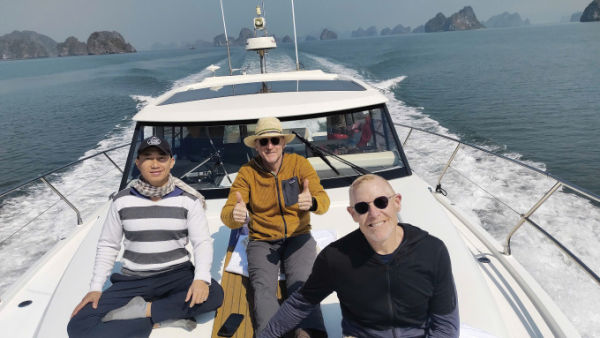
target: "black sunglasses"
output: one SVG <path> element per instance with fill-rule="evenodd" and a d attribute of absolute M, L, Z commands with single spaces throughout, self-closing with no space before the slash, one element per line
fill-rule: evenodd
<path fill-rule="evenodd" d="M 378 208 L 379 209 L 385 209 L 388 205 L 390 197 L 391 198 L 396 196 L 398 194 L 394 194 L 392 195 L 387 197 L 385 196 L 381 196 L 376 198 L 372 201 L 374 206 Z M 358 202 L 353 207 L 357 213 L 362 215 L 363 214 L 367 213 L 369 210 L 369 203 L 371 202 Z"/>
<path fill-rule="evenodd" d="M 280 141 L 280 137 L 273 137 L 269 138 L 263 138 L 259 139 L 259 142 L 260 146 L 267 146 L 267 145 L 270 139 L 271 144 L 276 145 L 274 146 L 279 145 Z"/>

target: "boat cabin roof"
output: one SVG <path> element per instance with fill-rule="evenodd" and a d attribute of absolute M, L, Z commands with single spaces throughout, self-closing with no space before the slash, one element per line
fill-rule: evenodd
<path fill-rule="evenodd" d="M 319 70 L 213 77 L 207 78 L 201 82 L 171 90 L 157 98 L 156 103 L 147 106 L 134 116 L 134 120 L 140 122 L 213 122 L 237 120 L 252 120 L 264 117 L 274 116 L 281 117 L 316 114 L 377 105 L 387 102 L 387 98 L 378 91 L 360 81 L 325 73 Z"/>

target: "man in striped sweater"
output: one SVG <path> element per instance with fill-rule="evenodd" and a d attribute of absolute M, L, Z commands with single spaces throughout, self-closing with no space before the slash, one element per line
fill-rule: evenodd
<path fill-rule="evenodd" d="M 203 206 L 203 196 L 170 174 L 174 161 L 168 142 L 160 137 L 153 136 L 144 140 L 138 148 L 136 164 L 142 176 L 129 187 L 121 191 L 114 197 L 99 239 L 90 290 L 74 310 L 67 328 L 70 337 L 132 337 L 149 336 L 153 328 L 166 325 L 179 326 L 192 330 L 195 326 L 194 316 L 217 308 L 222 304 L 223 292 L 221 287 L 210 275 L 213 253 L 213 247 Z M 122 239 L 124 248 L 121 273 L 112 273 L 110 287 L 102 292 L 104 283 L 111 272 L 116 258 L 121 248 Z M 190 255 L 185 247 L 189 240 L 192 244 L 195 267 L 190 261 Z"/>

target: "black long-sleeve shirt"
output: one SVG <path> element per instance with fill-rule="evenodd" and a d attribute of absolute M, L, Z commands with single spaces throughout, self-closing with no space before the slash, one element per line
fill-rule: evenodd
<path fill-rule="evenodd" d="M 447 337 L 458 336 L 459 320 L 457 302 L 449 255 L 443 242 L 420 229 L 408 224 L 398 224 L 404 229 L 404 239 L 387 263 L 383 262 L 370 246 L 360 230 L 356 230 L 325 248 L 316 259 L 311 275 L 303 287 L 287 300 L 259 337 L 278 337 L 296 326 L 299 321 L 332 292 L 336 291 L 339 299 L 343 317 L 342 328 L 345 335 L 383 337 L 409 333 L 416 336 Z"/>

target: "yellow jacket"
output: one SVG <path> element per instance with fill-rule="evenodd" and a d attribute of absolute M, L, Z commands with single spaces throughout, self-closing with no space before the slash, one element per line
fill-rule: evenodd
<path fill-rule="evenodd" d="M 237 201 L 236 192 L 240 193 L 248 209 L 250 217 L 249 227 L 251 239 L 262 240 L 276 240 L 308 233 L 310 229 L 310 211 L 303 211 L 298 208 L 298 195 L 303 189 L 304 180 L 309 179 L 309 190 L 313 198 L 313 206 L 311 210 L 317 214 L 323 214 L 328 210 L 330 202 L 327 194 L 321 184 L 318 175 L 306 158 L 296 154 L 284 153 L 280 172 L 276 175 L 263 168 L 260 157 L 253 159 L 241 167 L 232 186 L 226 203 L 222 210 L 221 217 L 224 224 L 233 229 L 240 228 L 243 224 L 236 222 L 233 218 L 233 210 Z"/>

